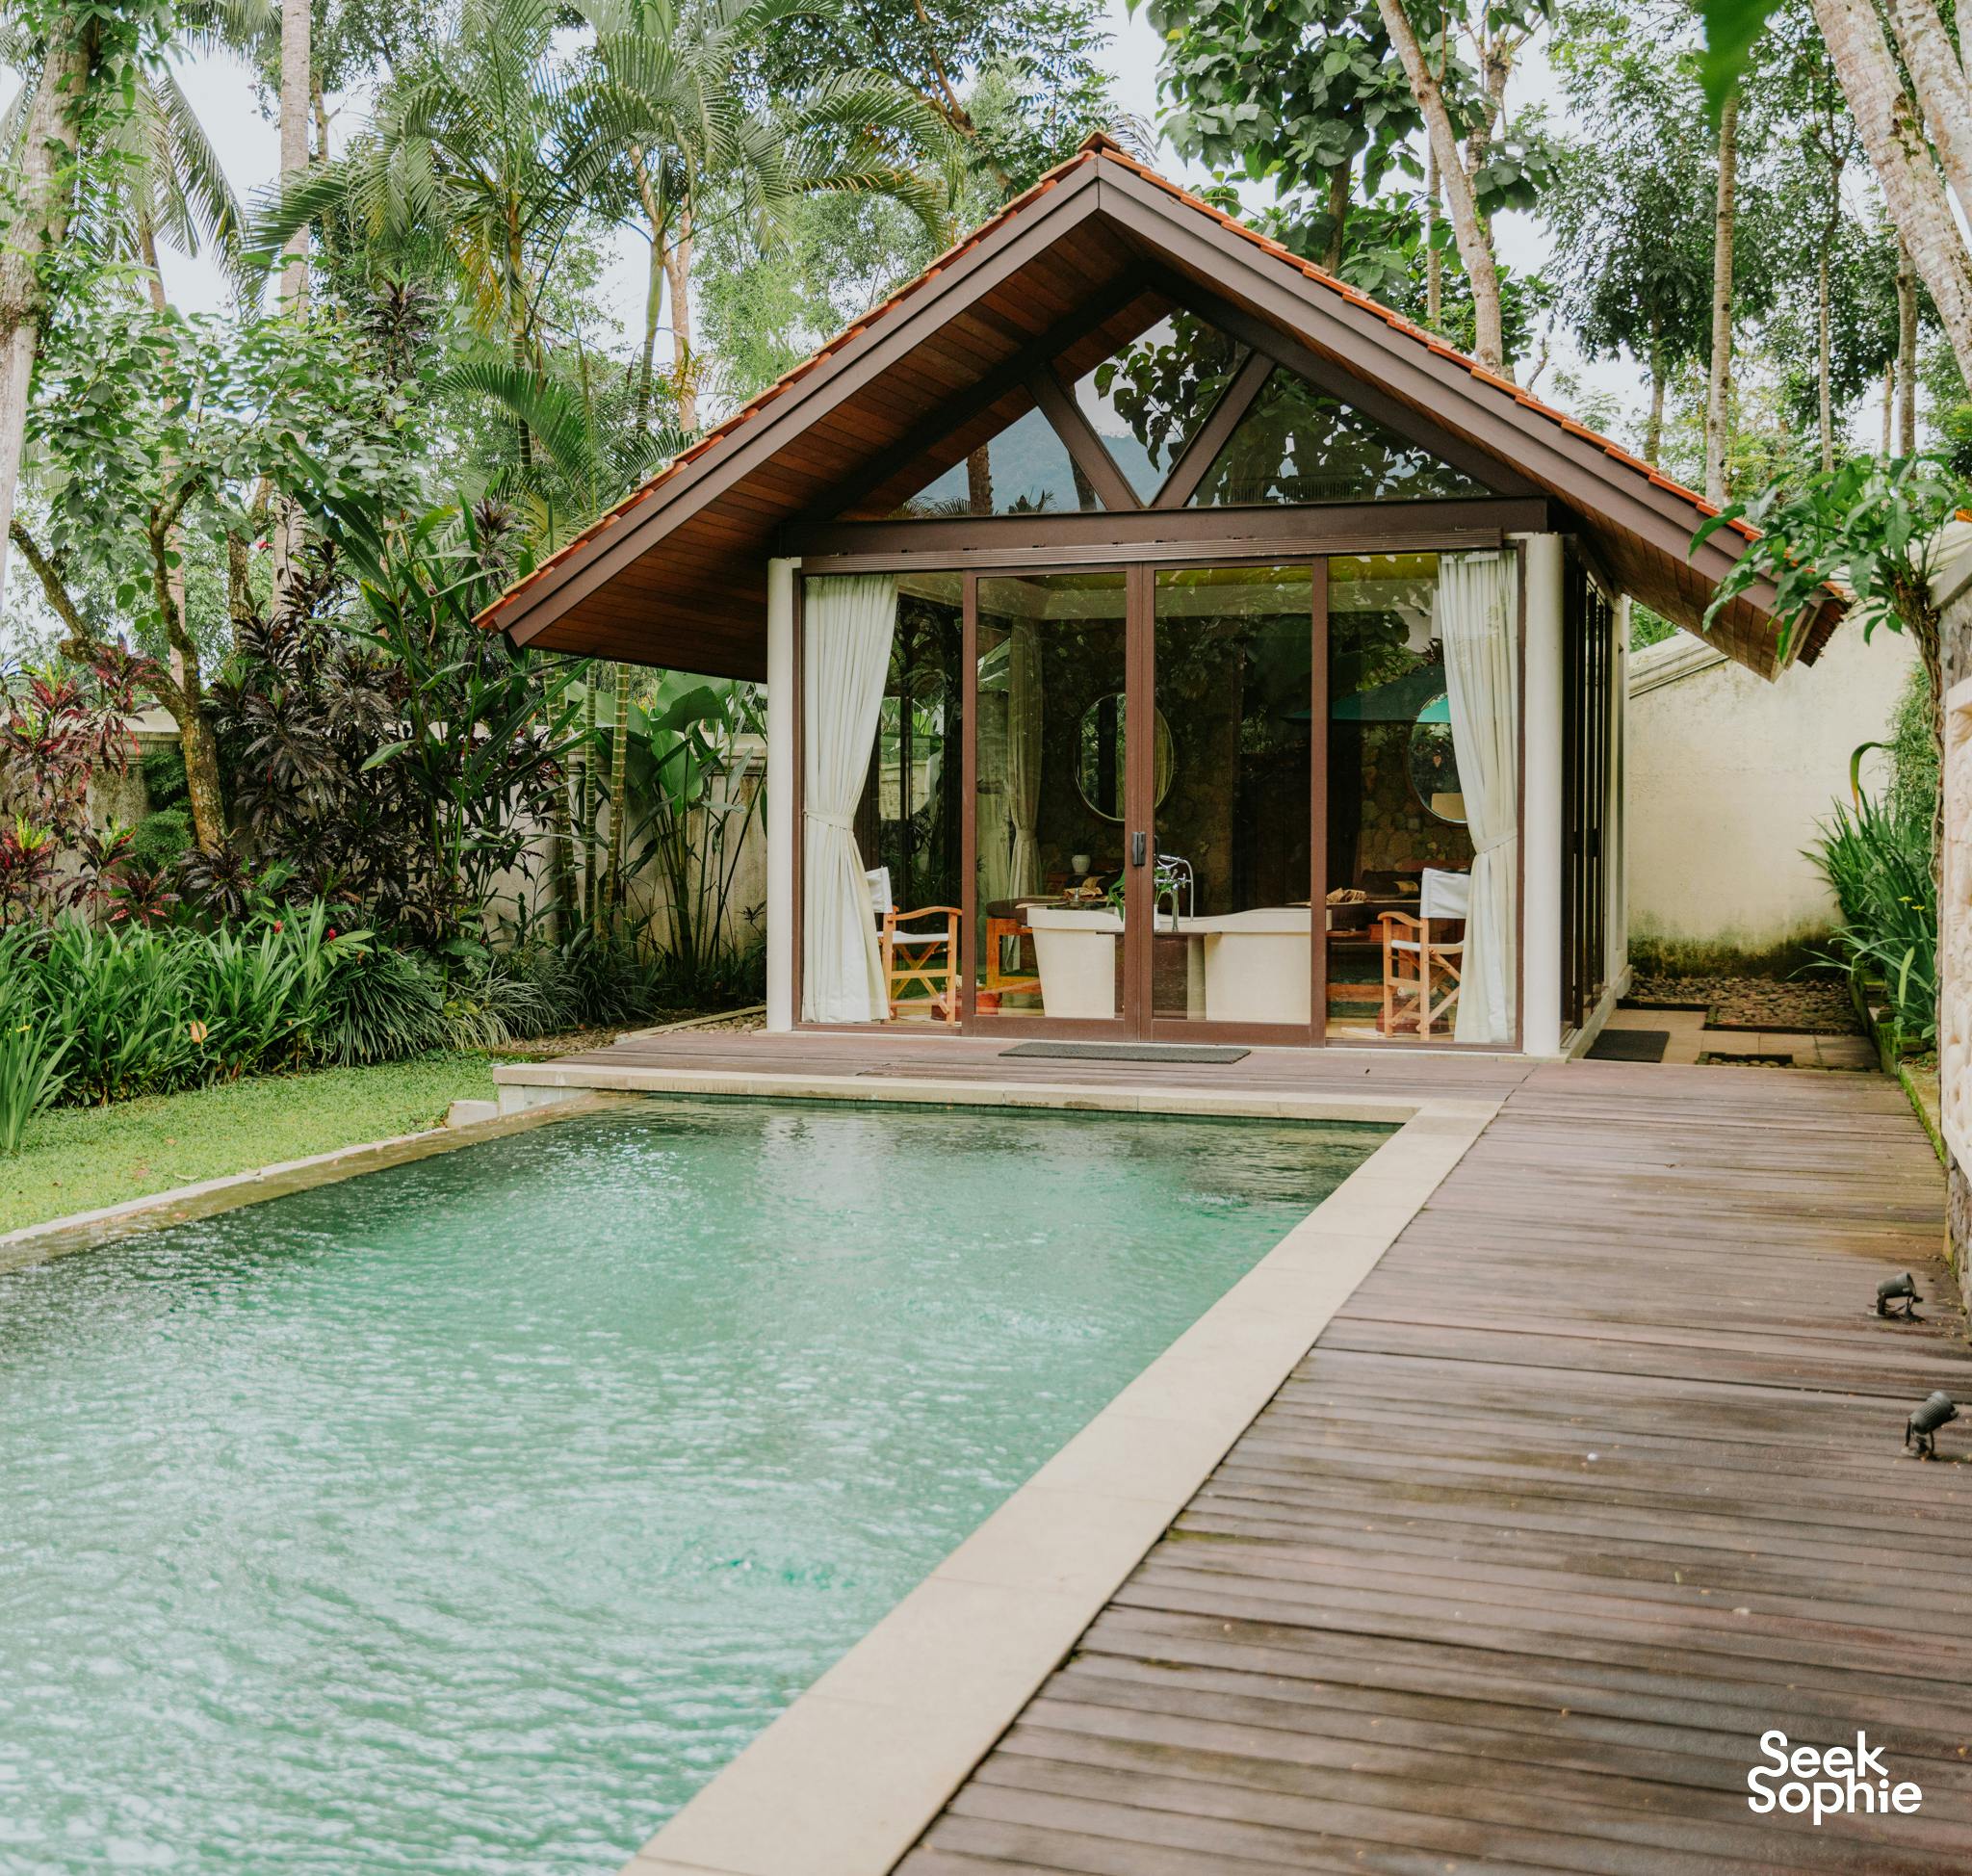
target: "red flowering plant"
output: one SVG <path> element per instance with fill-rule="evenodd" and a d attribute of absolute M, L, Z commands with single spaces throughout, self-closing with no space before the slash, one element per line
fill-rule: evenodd
<path fill-rule="evenodd" d="M 96 828 L 90 795 L 97 778 L 124 776 L 138 748 L 128 721 L 154 666 L 118 645 L 92 647 L 85 664 L 0 675 L 0 927 L 25 920 L 43 920 L 85 905 L 99 911 L 113 899 L 117 870 L 126 862 L 128 833 Z"/>

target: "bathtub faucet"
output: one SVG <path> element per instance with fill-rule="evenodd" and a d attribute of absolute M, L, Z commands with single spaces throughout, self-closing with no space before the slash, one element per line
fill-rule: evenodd
<path fill-rule="evenodd" d="M 1190 919 L 1195 909 L 1193 871 L 1188 860 L 1181 856 L 1160 853 L 1156 857 L 1155 887 L 1153 927 L 1156 911 L 1169 899 L 1171 919 L 1170 931 L 1179 930 L 1179 902 L 1181 890 L 1183 898 L 1183 916 Z"/>

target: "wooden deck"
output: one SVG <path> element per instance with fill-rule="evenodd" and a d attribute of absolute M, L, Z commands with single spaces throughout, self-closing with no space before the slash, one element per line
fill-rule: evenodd
<path fill-rule="evenodd" d="M 885 1079 L 925 1076 L 978 1082 L 1103 1086 L 1199 1086 L 1238 1093 L 1335 1093 L 1406 1098 L 1433 1094 L 1498 1098 L 1520 1083 L 1532 1070 L 1527 1062 L 1481 1054 L 1426 1053 L 1406 1045 L 1324 1049 L 1256 1048 L 1233 1063 L 1124 1062 L 1006 1056 L 1006 1040 L 920 1033 L 895 1028 L 880 1033 L 801 1031 L 791 1033 L 691 1031 L 626 1037 L 606 1049 L 556 1058 L 555 1070 L 639 1068 L 771 1075 L 852 1075 Z"/>
<path fill-rule="evenodd" d="M 1514 1089 L 1501 1113 L 899 1868 L 900 1876 L 1003 1876 L 1014 1870 L 1113 1876 L 1263 1876 L 1284 1871 L 1743 1870 L 1961 1871 L 1972 1866 L 1972 1469 L 1900 1458 L 1905 1414 L 1934 1386 L 1972 1396 L 1972 1368 L 1937 1265 L 1942 1187 L 1935 1160 L 1898 1090 L 1878 1076 L 1590 1063 L 1524 1070 L 1461 1059 L 1459 1073 Z M 1925 1794 L 1918 1814 L 1805 1821 L 1750 1812 L 1745 1783 L 1761 1731 L 1777 1726 L 1798 1743 L 1837 1744 L 1860 1728 Z M 1910 1266 L 1931 1299 L 1923 1327 L 1881 1323 L 1870 1311 L 1879 1277 Z M 1379 1090 L 1405 1091 L 1418 1065 L 1377 1055 L 1359 1073 Z M 1304 1087 L 1342 1064 L 1299 1056 Z M 1952 1458 L 1972 1448 L 1961 1421 L 1939 1444 Z"/>

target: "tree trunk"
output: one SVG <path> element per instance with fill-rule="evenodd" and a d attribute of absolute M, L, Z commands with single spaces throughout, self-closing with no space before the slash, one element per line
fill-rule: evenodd
<path fill-rule="evenodd" d="M 594 748 L 598 716 L 595 684 L 599 666 L 592 659 L 585 669 L 578 814 L 578 827 L 582 849 L 582 899 L 584 923 L 593 927 L 600 925 L 602 899 L 598 887 L 598 845 L 595 829 L 596 809 L 599 797 L 595 785 Z"/>
<path fill-rule="evenodd" d="M 1480 220 L 1470 182 L 1462 165 L 1455 133 L 1440 88 L 1427 65 L 1418 40 L 1400 0 L 1377 0 L 1379 14 L 1403 65 L 1413 95 L 1425 120 L 1459 248 L 1472 290 L 1475 319 L 1474 357 L 1484 369 L 1507 376 L 1497 267 L 1489 236 Z"/>
<path fill-rule="evenodd" d="M 80 109 L 94 65 L 98 27 L 60 11 L 49 20 L 43 63 L 21 139 L 21 166 L 15 184 L 17 207 L 0 241 L 0 599 L 4 599 L 11 528 L 22 456 L 27 407 L 45 307 L 39 274 L 39 257 L 65 245 L 75 185 L 73 163 L 78 143 Z"/>
<path fill-rule="evenodd" d="M 1893 356 L 1885 366 L 1881 447 L 1880 454 L 1886 458 L 1892 456 L 1893 449 L 1898 379 L 1898 360 Z"/>
<path fill-rule="evenodd" d="M 1736 179 L 1739 99 L 1736 91 L 1726 98 L 1721 116 L 1719 139 L 1719 168 L 1716 195 L 1710 371 L 1705 417 L 1704 496 L 1722 507 L 1726 498 L 1726 463 L 1730 395 L 1733 290 L 1733 250 L 1736 226 Z"/>
<path fill-rule="evenodd" d="M 1905 91 L 1874 8 L 1865 0 L 1813 0 L 1815 16 L 1882 192 L 1889 215 L 1933 300 L 1960 372 L 1972 383 L 1972 256 L 1958 226 L 1912 104 Z"/>
<path fill-rule="evenodd" d="M 983 445 L 971 453 L 967 458 L 968 495 L 968 511 L 974 515 L 991 515 L 994 511 L 994 504 L 989 449 Z"/>
<path fill-rule="evenodd" d="M 1347 162 L 1330 170 L 1328 182 L 1329 239 L 1323 264 L 1327 272 L 1335 275 L 1339 275 L 1343 258 L 1345 226 L 1350 203 L 1352 176 L 1352 166 Z"/>
<path fill-rule="evenodd" d="M 206 713 L 197 649 L 191 636 L 169 565 L 170 544 L 176 536 L 181 501 L 166 509 L 154 510 L 147 527 L 154 601 L 158 607 L 170 653 L 170 678 L 155 687 L 178 726 L 195 838 L 202 851 L 217 852 L 226 839 L 227 825 L 217 743 Z"/>
<path fill-rule="evenodd" d="M 664 277 L 662 237 L 654 234 L 649 256 L 645 312 L 645 327 L 639 355 L 635 406 L 636 421 L 640 424 L 648 420 L 653 399 L 655 351 L 662 311 Z"/>
<path fill-rule="evenodd" d="M 279 149 L 282 187 L 293 188 L 305 180 L 309 163 L 309 124 L 312 108 L 311 0 L 280 0 Z M 275 505 L 272 530 L 274 602 L 277 612 L 291 581 L 293 561 L 300 545 L 300 518 L 298 506 L 283 499 Z M 307 311 L 309 235 L 306 227 L 298 228 L 286 244 L 279 297 L 284 314 L 299 321 Z"/>
<path fill-rule="evenodd" d="M 1888 13 L 1892 28 L 1915 94 L 1917 112 L 1933 143 L 1947 181 L 1964 212 L 1972 213 L 1972 92 L 1933 0 L 1889 0 Z"/>
<path fill-rule="evenodd" d="M 149 295 L 153 312 L 161 318 L 169 311 L 169 301 L 162 280 L 161 265 L 152 228 L 146 221 L 140 228 L 141 256 L 147 271 Z M 170 568 L 169 576 L 170 603 L 181 618 L 185 608 L 185 575 L 182 554 L 182 530 L 174 524 L 168 538 L 168 546 L 180 557 L 178 564 Z M 168 652 L 172 677 L 182 685 L 185 677 L 181 654 L 173 644 Z M 176 466 L 173 456 L 167 451 L 161 460 L 161 480 L 168 482 Z"/>
<path fill-rule="evenodd" d="M 1644 441 L 1644 459 L 1653 468 L 1658 467 L 1661 451 L 1668 371 L 1662 337 L 1662 320 L 1660 315 L 1652 315 L 1649 321 L 1649 341 L 1650 401 Z"/>
<path fill-rule="evenodd" d="M 632 171 L 645 218 L 650 242 L 645 312 L 645 326 L 637 375 L 636 410 L 638 423 L 647 421 L 654 394 L 654 357 L 665 281 L 665 217 L 643 148 L 633 144 L 630 153 Z"/>
<path fill-rule="evenodd" d="M 572 826 L 570 809 L 570 794 L 574 769 L 573 762 L 556 782 L 550 808 L 550 853 L 548 871 L 548 896 L 556 944 L 566 945 L 572 938 L 578 924 L 573 886 Z"/>
<path fill-rule="evenodd" d="M 689 299 L 689 282 L 692 252 L 692 217 L 688 201 L 680 208 L 677 233 L 663 254 L 664 271 L 670 295 L 673 356 L 679 423 L 688 432 L 698 429 L 697 389 L 695 382 L 696 364 L 691 346 L 691 312 Z"/>
<path fill-rule="evenodd" d="M 282 187 L 296 187 L 305 179 L 309 162 L 309 120 L 312 107 L 311 65 L 311 0 L 282 0 L 280 17 L 279 156 Z M 309 231 L 298 228 L 286 245 L 280 290 L 282 310 L 299 316 L 307 309 Z"/>
<path fill-rule="evenodd" d="M 1438 173 L 1436 146 L 1428 142 L 1426 174 L 1426 243 L 1425 265 L 1426 299 L 1426 326 L 1433 331 L 1440 330 L 1442 321 L 1442 261 L 1439 247 L 1439 230 L 1441 224 L 1440 190 Z"/>
<path fill-rule="evenodd" d="M 625 662 L 616 664 L 612 760 L 610 797 L 610 898 L 612 908 L 619 912 L 628 904 L 624 868 L 626 842 L 629 725 L 633 667 Z"/>
<path fill-rule="evenodd" d="M 1817 269 L 1818 302 L 1817 363 L 1818 419 L 1821 468 L 1826 474 L 1834 468 L 1834 442 L 1831 389 L 1831 353 L 1830 252 L 1837 231 L 1839 197 L 1834 215 L 1830 217 L 1819 253 Z"/>
<path fill-rule="evenodd" d="M 1899 329 L 1898 351 L 1895 365 L 1899 421 L 1898 453 L 1905 456 L 1914 455 L 1917 445 L 1917 414 L 1916 409 L 1918 326 L 1918 310 L 1915 274 L 1907 248 L 1900 243 L 1896 283 Z"/>

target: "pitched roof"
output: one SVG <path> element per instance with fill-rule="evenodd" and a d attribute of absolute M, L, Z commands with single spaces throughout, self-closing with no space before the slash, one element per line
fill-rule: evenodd
<path fill-rule="evenodd" d="M 925 420 L 971 380 L 985 384 L 1051 329 L 1068 331 L 1089 363 L 1141 331 L 1188 288 L 1235 300 L 1275 330 L 1442 431 L 1466 439 L 1573 514 L 1620 586 L 1682 625 L 1695 628 L 1718 578 L 1755 531 L 1736 520 L 1691 556 L 1688 534 L 1716 507 L 1634 456 L 1356 289 L 1156 173 L 1100 134 L 921 274 L 726 419 L 485 609 L 480 623 L 537 644 L 739 676 L 764 669 L 765 560 L 789 524 L 826 515 L 847 487 L 910 471 L 931 437 Z M 1787 662 L 1760 589 L 1734 604 L 1714 635 L 1722 649 L 1769 677 Z M 1017 378 L 973 412 L 978 441 L 1030 404 Z M 1832 601 L 1797 638 L 1797 655 L 1811 663 L 1840 615 Z"/>

